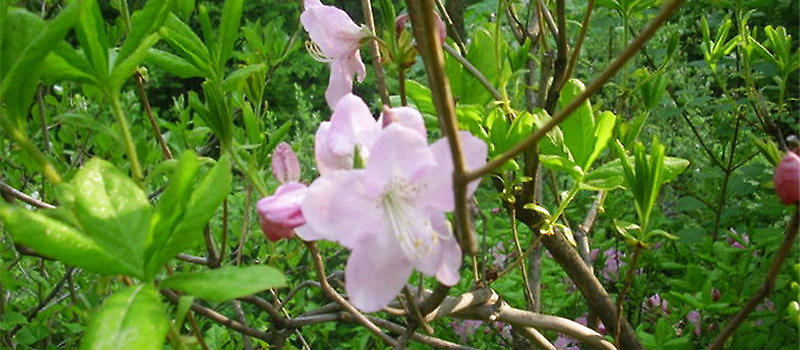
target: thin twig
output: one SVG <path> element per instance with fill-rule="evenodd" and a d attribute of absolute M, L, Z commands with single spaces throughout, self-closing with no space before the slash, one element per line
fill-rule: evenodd
<path fill-rule="evenodd" d="M 215 322 L 239 332 L 264 341 L 269 341 L 269 334 L 259 330 L 248 327 L 235 320 L 233 320 L 221 314 L 216 311 L 201 305 L 196 302 L 192 304 L 191 309 L 195 312 L 204 316 Z M 174 292 L 167 290 L 161 290 L 161 293 L 171 302 L 177 304 L 179 297 Z"/>
<path fill-rule="evenodd" d="M 442 3 L 441 0 L 435 0 L 435 3 L 439 11 L 450 34 L 450 36 L 454 41 L 458 47 L 461 54 L 466 56 L 467 52 L 463 39 L 454 24 L 451 17 Z"/>
<path fill-rule="evenodd" d="M 792 219 L 785 232 L 785 238 L 783 243 L 778 250 L 769 269 L 764 282 L 762 286 L 748 302 L 731 320 L 723 331 L 708 348 L 708 350 L 714 350 L 721 349 L 727 340 L 743 322 L 762 300 L 768 296 L 774 287 L 777 277 L 781 267 L 791 251 L 794 241 L 798 234 L 798 228 L 800 220 L 800 206 L 795 206 Z"/>
<path fill-rule="evenodd" d="M 0 181 L 0 192 L 22 201 L 35 207 L 43 209 L 54 209 L 57 208 L 53 205 L 37 199 L 30 196 L 14 188 L 2 181 Z"/>
<path fill-rule="evenodd" d="M 172 153 L 165 141 L 158 125 L 153 115 L 150 103 L 144 87 L 144 77 L 137 71 L 135 79 L 137 84 L 137 88 L 146 114 L 152 127 L 162 151 L 162 153 L 165 159 L 172 159 L 173 157 Z"/>
<path fill-rule="evenodd" d="M 578 38 L 573 49 L 572 55 L 571 55 L 564 75 L 566 80 L 571 77 L 577 62 L 580 52 L 580 50 L 585 39 L 589 24 L 591 16 L 593 11 L 595 0 L 589 0 L 587 6 L 586 12 L 585 12 Z"/>
<path fill-rule="evenodd" d="M 361 0 L 362 8 L 367 27 L 373 35 L 373 37 L 369 42 L 369 46 L 371 53 L 373 65 L 375 72 L 377 85 L 382 105 L 387 106 L 391 106 L 391 104 L 386 84 L 384 71 L 380 59 L 380 53 L 376 33 L 372 9 L 371 0 Z"/>
<path fill-rule="evenodd" d="M 321 255 L 314 242 L 304 242 L 311 254 L 318 276 L 321 287 L 324 293 L 330 298 L 338 303 L 353 316 L 356 321 L 376 335 L 385 343 L 390 346 L 394 346 L 396 342 L 393 338 L 384 333 L 374 324 L 368 319 L 349 302 L 336 292 L 330 285 L 327 280 Z"/>
<path fill-rule="evenodd" d="M 605 84 L 609 80 L 622 68 L 655 33 L 663 24 L 678 8 L 685 0 L 673 0 L 664 6 L 658 15 L 620 54 L 586 89 L 569 104 L 557 112 L 548 123 L 509 150 L 478 169 L 471 171 L 465 175 L 468 181 L 476 179 L 488 174 L 536 143 L 548 132 L 568 117 L 591 96 L 598 92 Z"/>
<path fill-rule="evenodd" d="M 452 47 L 449 44 L 445 43 L 443 45 L 444 50 L 454 58 L 472 75 L 476 78 L 493 97 L 496 101 L 501 101 L 503 100 L 502 96 L 481 72 L 464 57 L 460 54 Z"/>
<path fill-rule="evenodd" d="M 421 334 L 416 332 L 411 335 L 410 339 L 439 349 L 462 350 L 478 350 L 474 348 L 457 344 L 434 337 Z M 385 328 L 393 332 L 401 334 L 407 330 L 401 326 L 380 318 L 369 316 L 365 316 L 371 321 L 380 327 Z"/>

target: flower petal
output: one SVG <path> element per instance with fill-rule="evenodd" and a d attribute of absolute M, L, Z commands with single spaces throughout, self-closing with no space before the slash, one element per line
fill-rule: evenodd
<path fill-rule="evenodd" d="M 436 274 L 436 278 L 443 284 L 449 286 L 455 285 L 460 280 L 460 269 L 462 262 L 462 253 L 459 245 L 452 232 L 451 226 L 444 215 L 437 215 L 432 217 L 433 228 L 440 234 L 440 260 Z"/>
<path fill-rule="evenodd" d="M 380 134 L 381 128 L 374 119 L 365 103 L 357 96 L 347 93 L 336 105 L 330 122 L 322 122 L 319 127 L 315 136 L 315 157 L 320 175 L 332 170 L 347 170 L 353 167 L 354 148 L 358 145 L 362 158 L 368 157 L 370 148 Z"/>
<path fill-rule="evenodd" d="M 345 274 L 345 288 L 351 302 L 359 309 L 365 312 L 372 312 L 377 311 L 389 304 L 392 300 L 403 288 L 411 274 L 412 266 L 399 248 L 395 245 L 388 232 L 381 232 L 375 235 L 365 236 L 351 253 L 347 263 Z"/>
<path fill-rule="evenodd" d="M 410 107 L 394 107 L 396 108 L 385 109 L 379 120 L 379 124 L 385 127 L 393 123 L 396 123 L 413 129 L 419 132 L 422 136 L 427 138 L 427 134 L 423 118 L 419 111 Z"/>
<path fill-rule="evenodd" d="M 382 227 L 382 214 L 375 194 L 367 190 L 363 180 L 364 176 L 364 170 L 352 170 L 348 171 L 332 171 L 316 179 L 309 187 L 305 197 L 300 205 L 308 227 L 301 229 L 297 234 L 305 240 L 325 239 L 338 242 L 344 246 L 351 249 L 355 246 L 357 239 L 366 232 Z"/>
<path fill-rule="evenodd" d="M 420 179 L 428 174 L 434 167 L 434 155 L 427 144 L 427 140 L 416 131 L 398 124 L 390 124 L 383 132 L 373 146 L 366 168 L 367 172 L 367 179 L 370 188 L 377 191 L 384 190 L 387 186 L 398 185 L 415 186 Z"/>
<path fill-rule="evenodd" d="M 454 210 L 454 202 L 452 184 L 452 174 L 454 170 L 452 158 L 448 142 L 446 138 L 441 138 L 430 146 L 435 156 L 436 164 L 436 171 L 432 172 L 426 187 L 427 193 L 420 199 L 444 211 L 450 211 Z M 485 142 L 465 131 L 459 132 L 463 152 L 468 170 L 473 170 L 478 168 L 485 164 L 488 151 Z M 474 180 L 468 186 L 468 190 L 467 195 L 469 196 L 476 190 L 480 180 Z"/>
<path fill-rule="evenodd" d="M 312 41 L 318 45 L 323 54 L 333 59 L 338 59 L 343 58 L 349 55 L 360 47 L 360 41 L 364 35 L 360 27 L 354 23 L 347 13 L 340 9 L 333 6 L 324 5 L 318 0 L 306 0 L 304 4 L 304 10 L 300 17 L 301 23 L 309 35 Z"/>

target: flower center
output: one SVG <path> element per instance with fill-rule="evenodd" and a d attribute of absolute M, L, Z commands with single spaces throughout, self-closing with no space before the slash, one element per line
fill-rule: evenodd
<path fill-rule="evenodd" d="M 429 219 L 409 202 L 410 195 L 419 190 L 414 186 L 404 181 L 392 181 L 387 190 L 381 198 L 381 204 L 391 230 L 404 253 L 407 257 L 419 259 L 429 255 L 439 243 L 439 234 L 433 227 Z"/>

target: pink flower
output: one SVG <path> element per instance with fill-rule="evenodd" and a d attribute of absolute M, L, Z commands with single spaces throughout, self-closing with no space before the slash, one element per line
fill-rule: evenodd
<path fill-rule="evenodd" d="M 464 320 L 460 322 L 454 321 L 449 324 L 453 329 L 455 333 L 459 336 L 459 338 L 462 343 L 467 341 L 476 331 L 483 323 L 483 321 L 477 320 Z"/>
<path fill-rule="evenodd" d="M 613 248 L 608 248 L 610 249 L 605 250 L 603 254 L 606 258 L 604 270 L 603 268 L 602 273 L 604 277 L 607 281 L 617 281 L 619 269 L 627 264 L 621 259 L 626 255 L 622 252 Z"/>
<path fill-rule="evenodd" d="M 275 149 L 272 155 L 271 165 L 273 174 L 278 181 L 283 184 L 289 182 L 295 182 L 300 180 L 300 168 L 298 160 L 295 154 L 287 143 L 281 142 Z"/>
<path fill-rule="evenodd" d="M 699 312 L 700 311 L 694 310 L 688 313 L 686 317 L 687 321 L 694 327 L 694 333 L 696 336 L 700 336 L 702 331 L 701 326 L 701 316 Z"/>
<path fill-rule="evenodd" d="M 327 102 L 330 108 L 334 108 L 339 99 L 351 92 L 354 74 L 358 77 L 359 82 L 363 81 L 366 74 L 366 69 L 361 59 L 359 50 L 362 40 L 367 34 L 362 28 L 355 24 L 345 12 L 333 6 L 324 5 L 318 0 L 304 0 L 304 10 L 300 18 L 302 25 L 319 49 L 316 58 L 321 61 L 329 62 L 331 71 L 328 88 L 325 93 Z"/>
<path fill-rule="evenodd" d="M 444 138 L 429 146 L 425 138 L 418 131 L 398 123 L 392 123 L 382 131 L 371 148 L 364 169 L 332 170 L 325 172 L 310 185 L 300 205 L 308 226 L 297 233 L 305 240 L 325 239 L 335 241 L 352 250 L 345 271 L 347 294 L 353 304 L 363 311 L 370 312 L 379 310 L 390 302 L 405 284 L 414 268 L 426 275 L 434 276 L 445 285 L 454 285 L 460 279 L 461 252 L 444 213 L 454 209 L 452 182 L 453 165 L 447 142 Z M 485 163 L 487 148 L 486 143 L 463 131 L 461 137 L 465 150 L 468 166 L 473 169 Z M 477 186 L 476 182 L 468 187 L 470 195 Z M 332 125 L 328 137 L 334 137 Z"/>
<path fill-rule="evenodd" d="M 777 193 L 783 204 L 792 204 L 800 201 L 800 156 L 799 154 L 790 150 L 782 159 L 775 171 L 774 179 Z"/>
<path fill-rule="evenodd" d="M 653 310 L 657 310 L 660 308 L 661 312 L 665 314 L 669 314 L 668 308 L 668 304 L 667 300 L 661 298 L 659 294 L 656 293 L 645 300 L 642 304 L 642 308 L 649 311 Z"/>
<path fill-rule="evenodd" d="M 315 156 L 318 170 L 321 175 L 333 170 L 347 170 L 353 168 L 356 147 L 358 149 L 359 155 L 365 162 L 368 157 L 370 149 L 380 134 L 381 127 L 372 116 L 366 104 L 359 97 L 348 93 L 339 100 L 329 121 L 320 123 L 315 136 Z"/>
<path fill-rule="evenodd" d="M 261 199 L 257 204 L 257 210 L 259 214 L 261 228 L 266 237 L 272 241 L 276 241 L 282 238 L 291 238 L 294 234 L 294 229 L 299 227 L 305 224 L 305 220 L 300 207 L 300 202 L 306 194 L 308 188 L 304 185 L 296 182 L 289 182 L 279 186 L 274 195 Z"/>
<path fill-rule="evenodd" d="M 408 107 L 399 107 L 384 110 L 380 118 L 376 121 L 371 114 L 368 107 L 361 98 L 349 93 L 341 98 L 334 108 L 334 112 L 329 122 L 321 122 L 315 137 L 315 154 L 318 170 L 321 174 L 334 170 L 348 170 L 354 167 L 356 149 L 361 160 L 365 162 L 369 159 L 370 150 L 381 133 L 382 129 L 394 123 L 413 129 L 423 136 L 427 136 L 422 115 L 415 109 Z"/>

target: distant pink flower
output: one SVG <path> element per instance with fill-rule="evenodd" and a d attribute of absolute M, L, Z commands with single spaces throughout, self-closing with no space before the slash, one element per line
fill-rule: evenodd
<path fill-rule="evenodd" d="M 459 336 L 459 338 L 462 343 L 467 341 L 476 331 L 482 324 L 483 326 L 483 321 L 477 320 L 465 320 L 461 321 L 454 321 L 449 324 L 453 329 L 455 333 Z"/>
<path fill-rule="evenodd" d="M 300 203 L 306 194 L 307 188 L 305 185 L 295 182 L 290 182 L 280 186 L 272 196 L 266 197 L 258 201 L 257 208 L 259 215 L 261 229 L 267 238 L 272 241 L 276 241 L 283 238 L 291 238 L 294 234 L 295 229 L 305 224 L 305 220 L 300 207 Z"/>
<path fill-rule="evenodd" d="M 505 251 L 504 245 L 502 241 L 500 241 L 494 246 L 488 249 L 493 258 L 492 265 L 499 270 L 504 268 L 510 255 L 502 253 Z"/>
<path fill-rule="evenodd" d="M 426 275 L 435 277 L 444 285 L 454 285 L 460 279 L 461 252 L 444 213 L 454 210 L 452 179 L 453 165 L 447 142 L 444 138 L 429 146 L 425 137 L 415 130 L 398 123 L 392 123 L 381 132 L 370 149 L 365 168 L 342 171 L 333 170 L 325 172 L 310 185 L 301 205 L 309 233 L 303 230 L 297 232 L 305 240 L 325 239 L 335 241 L 352 250 L 345 271 L 347 293 L 353 305 L 366 312 L 377 311 L 389 303 L 405 284 L 414 268 Z M 486 143 L 463 131 L 461 137 L 469 168 L 475 169 L 485 163 L 487 152 Z M 478 187 L 476 182 L 468 186 L 469 195 Z"/>
<path fill-rule="evenodd" d="M 689 323 L 694 327 L 694 333 L 696 336 L 700 336 L 702 332 L 701 323 L 701 316 L 698 310 L 692 310 L 687 314 L 686 318 Z"/>
<path fill-rule="evenodd" d="M 295 154 L 287 143 L 282 142 L 278 144 L 273 152 L 271 162 L 272 172 L 276 179 L 281 183 L 294 182 L 299 181 L 300 177 L 300 166 L 297 158 Z"/>
<path fill-rule="evenodd" d="M 605 250 L 603 254 L 606 258 L 605 262 L 605 266 L 602 272 L 603 275 L 607 281 L 616 281 L 619 276 L 619 269 L 627 264 L 621 259 L 626 255 L 622 252 L 613 248 L 608 248 L 610 249 Z"/>
<path fill-rule="evenodd" d="M 668 308 L 668 304 L 667 300 L 661 298 L 659 294 L 656 293 L 645 300 L 642 304 L 642 308 L 648 311 L 659 310 L 665 314 L 669 314 Z"/>
<path fill-rule="evenodd" d="M 304 0 L 304 10 L 300 18 L 301 23 L 313 42 L 319 47 L 318 60 L 329 62 L 331 71 L 329 81 L 329 85 L 325 93 L 327 102 L 330 108 L 334 108 L 339 99 L 349 93 L 352 89 L 354 75 L 362 82 L 366 74 L 366 69 L 361 59 L 359 50 L 366 35 L 366 31 L 354 23 L 344 11 L 333 6 L 324 5 L 318 0 Z"/>

